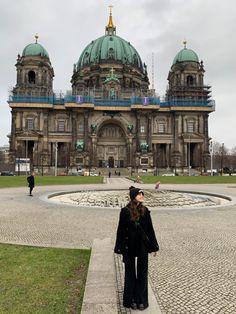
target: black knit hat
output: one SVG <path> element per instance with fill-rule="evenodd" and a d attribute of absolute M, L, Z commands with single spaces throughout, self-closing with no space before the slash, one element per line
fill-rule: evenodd
<path fill-rule="evenodd" d="M 129 193 L 131 201 L 132 200 L 134 200 L 138 194 L 142 193 L 144 196 L 144 193 L 142 189 L 136 188 L 133 186 L 132 185 L 129 189 L 130 191 Z"/>

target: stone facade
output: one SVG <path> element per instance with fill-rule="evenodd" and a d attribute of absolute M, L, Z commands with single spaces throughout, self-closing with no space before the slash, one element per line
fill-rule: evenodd
<path fill-rule="evenodd" d="M 146 65 L 141 63 L 141 58 L 133 47 L 115 34 L 115 29 L 110 15 L 106 33 L 100 45 L 102 47 L 104 41 L 112 42 L 112 49 L 106 43 L 107 51 L 101 50 L 93 54 L 95 43 L 91 43 L 83 52 L 78 63 L 74 65 L 74 69 L 72 77 L 72 93 L 62 97 L 57 97 L 53 92 L 53 78 L 54 74 L 49 57 L 44 48 L 36 42 L 27 46 L 24 50 L 22 56 L 18 55 L 16 66 L 17 70 L 17 82 L 9 99 L 9 105 L 12 111 L 12 121 L 10 141 L 10 161 L 14 164 L 16 158 L 30 158 L 32 168 L 43 169 L 48 172 L 53 170 L 56 163 L 59 168 L 68 169 L 72 167 L 125 168 L 144 169 L 170 168 L 174 171 L 181 171 L 185 168 L 191 167 L 200 170 L 204 168 L 209 154 L 208 116 L 210 112 L 214 111 L 214 103 L 210 99 L 210 86 L 204 86 L 204 72 L 203 63 L 193 59 L 176 61 L 171 67 L 168 78 L 169 84 L 165 101 L 160 101 L 149 87 Z M 129 45 L 120 58 L 117 41 L 122 42 L 122 46 Z M 132 60 L 126 52 L 129 48 L 133 55 Z M 184 53 L 192 52 L 185 47 Z"/>

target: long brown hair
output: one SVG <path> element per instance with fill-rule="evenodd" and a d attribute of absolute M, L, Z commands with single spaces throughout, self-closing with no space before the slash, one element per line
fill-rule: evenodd
<path fill-rule="evenodd" d="M 131 220 L 134 221 L 138 221 L 140 217 L 140 216 L 144 216 L 145 210 L 145 208 L 142 203 L 138 203 L 135 199 L 133 200 L 131 200 L 127 205 L 127 207 L 129 211 Z"/>

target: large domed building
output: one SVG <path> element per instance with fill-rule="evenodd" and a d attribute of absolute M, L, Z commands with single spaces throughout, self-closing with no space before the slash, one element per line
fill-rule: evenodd
<path fill-rule="evenodd" d="M 130 171 L 154 171 L 169 168 L 177 172 L 193 168 L 200 170 L 204 168 L 209 154 L 208 116 L 214 109 L 214 103 L 210 98 L 210 86 L 204 86 L 204 68 L 196 53 L 184 44 L 184 48 L 178 52 L 173 61 L 168 77 L 168 87 L 165 100 L 161 101 L 149 87 L 147 68 L 138 52 L 131 43 L 116 35 L 111 11 L 104 35 L 90 42 L 84 49 L 74 65 L 71 81 L 72 90 L 65 97 L 57 96 L 53 91 L 53 82 L 54 72 L 48 52 L 38 41 L 38 35 L 35 42 L 28 45 L 23 49 L 22 55 L 18 55 L 16 66 L 17 72 L 16 84 L 9 98 L 9 105 L 12 110 L 12 126 L 10 140 L 10 151 L 12 165 L 19 159 L 29 158 L 31 167 L 40 172 L 49 173 L 56 170 L 61 171 L 83 167 L 88 169 L 95 168 L 101 172 L 108 168 L 115 168 L 121 172 Z"/>

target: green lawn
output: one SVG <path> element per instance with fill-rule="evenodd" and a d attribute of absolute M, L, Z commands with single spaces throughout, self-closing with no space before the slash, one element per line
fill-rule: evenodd
<path fill-rule="evenodd" d="M 90 255 L 90 250 L 68 249 L 39 248 L 24 246 L 0 244 L 0 313 L 64 313 L 80 313 L 81 309 Z"/>
<path fill-rule="evenodd" d="M 215 184 L 232 183 L 236 183 L 236 176 L 176 176 L 172 177 L 164 176 L 141 176 L 141 181 L 144 183 L 149 183 L 149 184 L 153 183 L 153 184 L 159 181 L 163 184 Z M 137 177 L 133 177 L 134 181 Z"/>
<path fill-rule="evenodd" d="M 36 187 L 37 186 L 56 185 L 60 185 L 81 184 L 94 184 L 103 183 L 103 177 L 99 176 L 95 177 L 96 176 L 35 176 Z M 27 186 L 26 176 L 0 176 L 0 188 L 7 187 L 16 187 Z"/>

